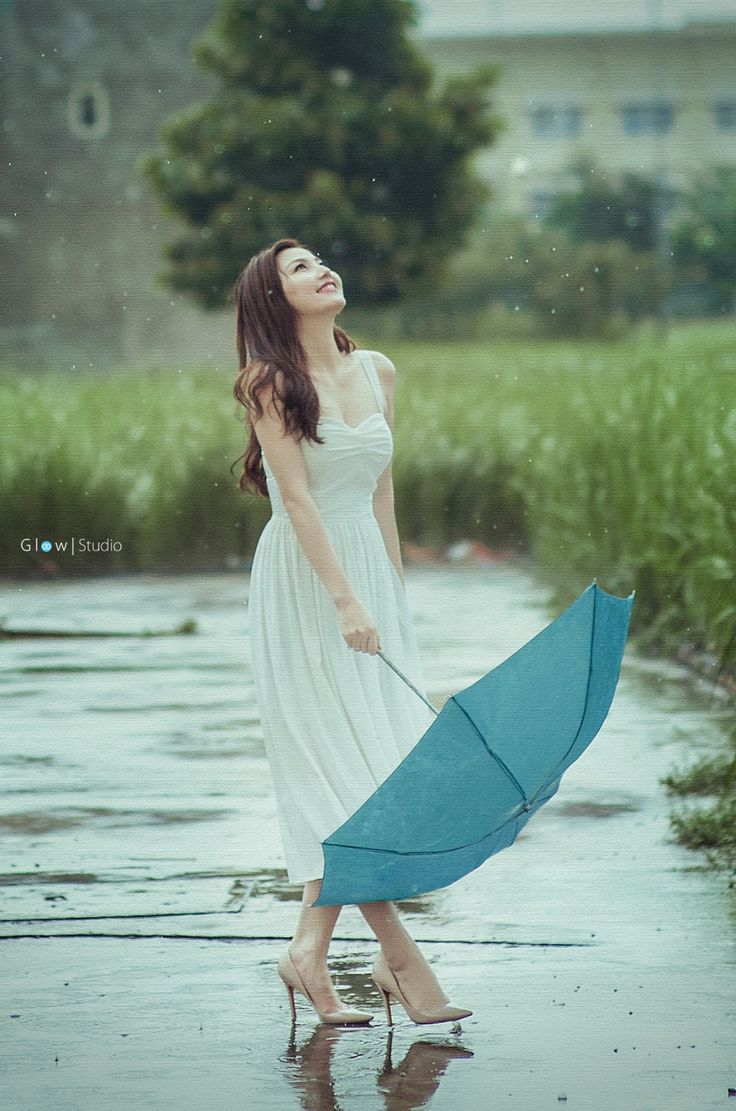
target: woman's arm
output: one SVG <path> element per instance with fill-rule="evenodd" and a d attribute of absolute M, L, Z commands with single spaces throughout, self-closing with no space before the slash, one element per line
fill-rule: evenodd
<path fill-rule="evenodd" d="M 390 462 L 379 478 L 373 498 L 373 511 L 382 534 L 388 555 L 395 567 L 403 584 L 404 579 L 399 536 L 395 517 L 392 475 L 392 467 Z M 372 352 L 374 363 L 378 371 L 386 401 L 386 421 L 393 428 L 393 403 L 396 369 L 391 360 L 377 352 Z"/>
<path fill-rule="evenodd" d="M 391 471 L 390 463 L 381 476 L 373 500 L 373 511 L 380 528 L 389 558 L 393 563 L 403 584 L 404 581 L 399 536 L 395 517 Z"/>
<path fill-rule="evenodd" d="M 277 412 L 270 386 L 258 395 L 265 412 L 252 424 L 278 484 L 279 491 L 299 543 L 314 571 L 319 577 L 335 603 L 341 633 L 349 648 L 375 655 L 381 648 L 379 631 L 355 592 L 337 557 L 316 504 L 309 491 L 306 468 L 300 447 L 292 435 L 285 435 L 281 418 Z"/>

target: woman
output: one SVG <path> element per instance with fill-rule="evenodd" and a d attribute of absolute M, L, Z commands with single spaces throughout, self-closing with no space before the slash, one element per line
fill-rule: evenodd
<path fill-rule="evenodd" d="M 311 907 L 319 894 L 323 872 L 322 840 L 341 825 L 397 766 L 435 718 L 426 706 L 376 653 L 381 650 L 422 689 L 421 667 L 404 589 L 399 541 L 394 514 L 391 469 L 394 366 L 385 356 L 360 350 L 334 320 L 346 303 L 338 274 L 296 239 L 281 239 L 253 257 L 236 282 L 237 342 L 241 369 L 233 392 L 247 408 L 251 431 L 240 486 L 271 497 L 272 515 L 260 537 L 252 563 L 248 609 L 253 669 L 289 881 L 304 884 L 301 911 L 293 939 L 277 968 L 286 985 L 294 1018 L 294 989 L 308 997 L 323 1022 L 339 1023 L 369 1022 L 372 1015 L 342 1007 L 326 967 L 329 944 L 341 907 Z M 393 903 L 384 900 L 359 907 L 382 945 L 372 976 L 381 989 L 390 1023 L 389 998 L 392 993 L 417 1023 L 456 1020 L 473 1012 L 450 1006 L 439 983 L 399 919 Z"/>

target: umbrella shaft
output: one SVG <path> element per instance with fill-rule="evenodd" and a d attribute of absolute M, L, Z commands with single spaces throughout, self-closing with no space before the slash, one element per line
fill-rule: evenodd
<path fill-rule="evenodd" d="M 429 708 L 436 716 L 440 712 L 434 707 L 408 678 L 379 650 L 377 653 L 394 671 L 417 695 Z"/>

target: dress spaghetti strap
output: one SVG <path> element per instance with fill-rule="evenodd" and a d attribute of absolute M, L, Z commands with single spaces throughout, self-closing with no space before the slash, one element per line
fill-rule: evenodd
<path fill-rule="evenodd" d="M 381 413 L 385 415 L 385 399 L 383 391 L 373 359 L 369 352 L 364 350 L 359 350 L 358 353 L 374 392 Z"/>

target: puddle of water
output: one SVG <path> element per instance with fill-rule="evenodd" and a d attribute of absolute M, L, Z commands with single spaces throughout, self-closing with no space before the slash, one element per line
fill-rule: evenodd
<path fill-rule="evenodd" d="M 609 818 L 622 814 L 633 813 L 642 808 L 639 802 L 624 802 L 620 803 L 614 802 L 597 802 L 590 800 L 581 802 L 571 801 L 557 804 L 556 812 L 563 817 L 576 818 Z"/>

